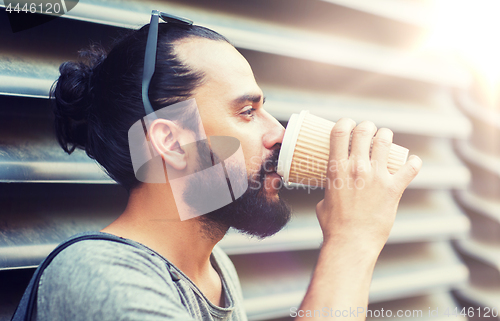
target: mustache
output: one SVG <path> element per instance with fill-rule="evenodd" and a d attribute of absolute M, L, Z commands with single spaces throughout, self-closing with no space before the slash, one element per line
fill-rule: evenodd
<path fill-rule="evenodd" d="M 280 151 L 279 149 L 276 149 L 272 151 L 272 152 L 263 162 L 262 166 L 261 167 L 261 173 L 265 175 L 271 173 L 276 172 L 277 168 L 279 155 Z"/>
<path fill-rule="evenodd" d="M 263 161 L 259 171 L 253 176 L 252 183 L 257 183 L 258 187 L 263 187 L 264 185 L 264 181 L 266 177 L 267 174 L 270 174 L 276 172 L 277 168 L 279 153 L 280 152 L 277 148 L 276 150 L 273 150 L 271 154 Z"/>

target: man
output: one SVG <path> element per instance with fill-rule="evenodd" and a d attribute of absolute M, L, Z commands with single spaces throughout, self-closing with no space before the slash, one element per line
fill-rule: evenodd
<path fill-rule="evenodd" d="M 74 244 L 59 254 L 43 274 L 40 284 L 37 311 L 38 320 L 122 320 L 246 320 L 239 282 L 230 260 L 217 246 L 229 227 L 234 227 L 245 233 L 265 237 L 278 232 L 289 219 L 290 212 L 279 195 L 280 178 L 274 170 L 284 132 L 282 125 L 265 110 L 263 92 L 257 84 L 248 62 L 231 44 L 218 38 L 191 34 L 178 37 L 169 43 L 173 58 L 180 62 L 175 74 L 191 72 L 203 76 L 179 101 L 194 99 L 202 122 L 194 132 L 204 131 L 207 137 L 228 136 L 238 139 L 241 144 L 249 187 L 246 193 L 234 202 L 210 213 L 185 220 L 180 219 L 181 209 L 193 207 L 193 196 L 189 197 L 190 183 L 183 184 L 185 198 L 174 198 L 172 180 L 162 184 L 138 184 L 131 188 L 127 208 L 115 221 L 100 231 L 134 241 L 145 246 L 144 250 L 104 241 L 87 241 Z M 319 310 L 326 307 L 336 310 L 348 310 L 367 306 L 368 291 L 375 262 L 391 230 L 399 200 L 404 190 L 420 169 L 421 161 L 414 156 L 394 175 L 389 174 L 386 164 L 393 133 L 387 129 L 376 129 L 373 123 L 363 122 L 356 126 L 354 121 L 344 118 L 337 122 L 331 133 L 330 162 L 343 165 L 328 169 L 328 180 L 364 180 L 364 189 L 327 187 L 325 197 L 315 208 L 325 238 L 312 279 L 300 310 Z M 201 143 L 195 153 L 185 148 L 192 140 L 193 130 L 175 120 L 159 118 L 147 125 L 148 140 L 171 174 L 177 172 L 182 176 L 204 161 L 198 158 L 204 149 Z M 85 101 L 92 99 L 85 117 L 99 124 L 99 113 L 107 104 L 96 105 L 101 90 L 112 96 L 114 91 L 101 89 L 114 84 L 100 79 L 117 70 L 109 66 L 118 48 L 87 72 L 82 66 L 71 69 L 81 77 L 71 83 L 65 77 L 71 73 L 61 71 L 56 97 L 59 105 L 67 108 L 64 85 L 73 90 L 83 83 L 93 85 L 77 94 L 85 93 Z M 119 135 L 116 130 L 93 137 L 89 126 L 88 141 L 77 141 L 76 131 L 66 135 L 99 161 L 114 178 L 121 174 L 112 170 L 112 161 L 98 155 L 94 139 L 106 140 L 106 135 Z M 59 126 L 68 130 L 75 127 L 61 121 L 66 117 L 59 108 Z M 193 26 L 164 32 L 184 33 Z M 363 320 L 364 316 L 358 315 L 350 319 Z M 140 41 L 135 35 L 128 42 Z M 349 153 L 349 141 L 352 132 L 352 145 Z M 107 122 L 111 127 L 121 121 Z M 373 138 L 373 149 L 370 158 L 370 145 Z M 158 55 L 158 63 L 165 61 Z M 188 71 L 179 71 L 180 65 Z"/>

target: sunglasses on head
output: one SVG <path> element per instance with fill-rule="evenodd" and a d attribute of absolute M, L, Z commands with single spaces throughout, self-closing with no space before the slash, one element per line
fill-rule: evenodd
<path fill-rule="evenodd" d="M 142 86 L 142 97 L 144 108 L 147 116 L 150 120 L 157 119 L 148 96 L 149 86 L 155 70 L 158 35 L 159 18 L 160 18 L 167 23 L 173 23 L 183 25 L 192 25 L 194 21 L 162 12 L 153 9 L 152 13 L 146 47 L 144 62 L 144 66 Z"/>

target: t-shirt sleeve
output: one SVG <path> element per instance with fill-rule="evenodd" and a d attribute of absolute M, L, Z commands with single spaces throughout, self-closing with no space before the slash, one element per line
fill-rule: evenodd
<path fill-rule="evenodd" d="M 58 254 L 44 272 L 41 278 L 39 286 L 37 309 L 37 321 L 70 320 L 74 321 L 85 320 L 134 320 L 141 321 L 172 320 L 187 321 L 194 320 L 182 302 L 176 286 L 170 276 L 166 263 L 156 256 L 126 244 L 100 240 L 87 240 L 72 245 Z"/>

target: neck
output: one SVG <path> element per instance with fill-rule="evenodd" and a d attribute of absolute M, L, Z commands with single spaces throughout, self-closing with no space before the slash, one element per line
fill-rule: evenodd
<path fill-rule="evenodd" d="M 198 218 L 180 221 L 173 195 L 168 184 L 143 184 L 142 186 L 132 191 L 125 211 L 112 223 L 101 231 L 131 239 L 147 246 L 154 250 L 167 259 L 177 267 L 193 281 L 202 280 L 211 272 L 210 255 L 215 245 L 220 241 L 227 231 L 228 227 L 214 226 L 209 226 Z"/>

